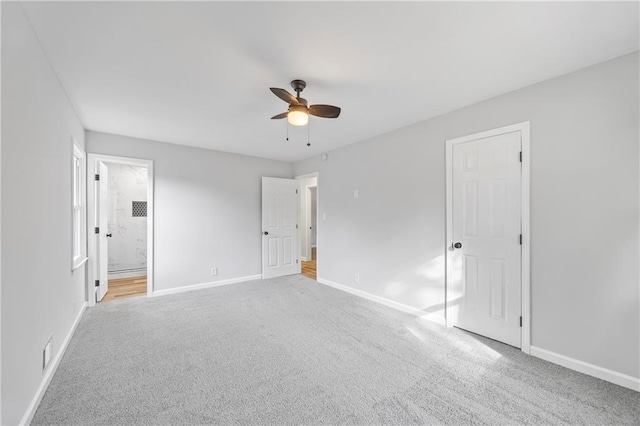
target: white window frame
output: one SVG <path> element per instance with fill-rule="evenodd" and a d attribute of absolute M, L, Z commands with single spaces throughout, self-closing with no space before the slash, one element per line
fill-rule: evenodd
<path fill-rule="evenodd" d="M 72 138 L 73 149 L 73 153 L 71 165 L 72 191 L 71 197 L 72 217 L 72 242 L 71 246 L 72 262 L 72 271 L 75 271 L 86 263 L 88 259 L 87 254 L 87 239 L 86 216 L 86 193 L 85 189 L 86 175 L 86 157 L 84 152 L 76 143 Z"/>

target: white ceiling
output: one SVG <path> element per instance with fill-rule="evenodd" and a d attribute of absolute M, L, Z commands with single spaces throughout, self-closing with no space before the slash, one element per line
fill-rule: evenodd
<path fill-rule="evenodd" d="M 601 2 L 539 3 L 383 2 L 330 3 L 292 2 L 103 3 L 89 2 L 50 3 L 21 3 L 82 120 L 87 129 L 281 160 L 293 161 L 353 143 L 513 90 L 638 50 L 638 3 Z M 285 120 L 270 120 L 271 116 L 285 111 L 288 106 L 269 91 L 269 86 L 290 89 L 289 82 L 297 77 L 309 83 L 302 95 L 312 103 L 331 103 L 344 108 L 338 120 L 311 118 L 311 147 L 306 147 L 307 130 L 295 129 L 287 143 Z"/>

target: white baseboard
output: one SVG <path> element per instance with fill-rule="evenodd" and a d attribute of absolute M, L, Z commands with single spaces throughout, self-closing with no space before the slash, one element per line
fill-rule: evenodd
<path fill-rule="evenodd" d="M 414 315 L 441 325 L 446 325 L 444 317 L 426 313 L 419 309 L 400 303 L 360 290 L 356 289 L 328 280 L 321 278 L 316 279 L 320 283 L 368 300 L 373 301 L 400 311 Z"/>
<path fill-rule="evenodd" d="M 108 279 L 116 279 L 136 277 L 142 276 L 146 276 L 147 274 L 147 268 L 142 268 L 144 269 L 139 269 L 135 270 L 118 272 L 112 272 L 108 273 Z"/>
<path fill-rule="evenodd" d="M 256 275 L 241 277 L 218 281 L 210 282 L 179 287 L 163 290 L 154 291 L 151 295 L 152 297 L 162 296 L 190 291 L 216 287 L 221 286 L 255 280 L 262 279 L 262 274 Z"/>
<path fill-rule="evenodd" d="M 575 359 L 533 346 L 531 346 L 531 355 L 542 359 L 565 367 L 578 372 L 585 374 L 616 384 L 636 391 L 640 391 L 640 379 Z"/>
<path fill-rule="evenodd" d="M 19 424 L 22 425 L 29 425 L 31 422 L 44 395 L 56 371 L 74 333 L 87 306 L 87 302 L 84 302 L 69 332 L 62 343 L 59 349 L 44 375 L 40 384 L 27 410 Z"/>

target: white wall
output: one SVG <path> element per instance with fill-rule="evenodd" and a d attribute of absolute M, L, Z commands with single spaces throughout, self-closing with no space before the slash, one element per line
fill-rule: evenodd
<path fill-rule="evenodd" d="M 84 267 L 71 273 L 72 163 L 72 135 L 84 147 L 84 131 L 18 3 L 2 2 L 2 163 L 1 168 L 2 226 L 2 321 L 2 424 L 16 424 L 21 421 L 43 380 L 42 364 L 42 349 L 52 335 L 54 357 L 58 354 L 62 343 L 71 330 L 85 300 Z"/>
<path fill-rule="evenodd" d="M 108 173 L 108 233 L 112 234 L 112 238 L 108 238 L 108 273 L 137 270 L 144 275 L 140 270 L 147 268 L 147 217 L 133 216 L 132 207 L 132 201 L 147 201 L 147 168 L 136 166 L 106 162 Z"/>
<path fill-rule="evenodd" d="M 154 160 L 154 281 L 154 291 L 168 290 L 186 286 L 224 280 L 242 278 L 261 274 L 261 176 L 292 178 L 293 166 L 288 163 L 140 139 L 96 132 L 86 131 L 87 152 Z M 211 270 L 218 267 L 218 276 L 211 276 Z"/>
<path fill-rule="evenodd" d="M 322 245 L 318 258 L 322 278 L 442 316 L 444 300 L 445 192 L 445 140 L 519 122 L 531 121 L 531 179 L 532 345 L 637 378 L 639 374 L 639 206 L 638 57 L 636 53 L 504 95 L 331 152 L 326 162 L 315 157 L 295 164 L 296 175 L 319 171 L 321 179 L 320 222 Z M 360 285 L 354 283 L 353 275 L 360 274 Z M 353 197 L 353 189 L 359 189 L 359 199 Z"/>

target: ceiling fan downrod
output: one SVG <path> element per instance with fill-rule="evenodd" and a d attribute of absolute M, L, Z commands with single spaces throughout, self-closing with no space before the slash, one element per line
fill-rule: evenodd
<path fill-rule="evenodd" d="M 298 99 L 300 99 L 300 92 L 306 88 L 306 82 L 302 80 L 296 79 L 291 81 L 291 85 L 294 90 L 296 93 Z"/>

